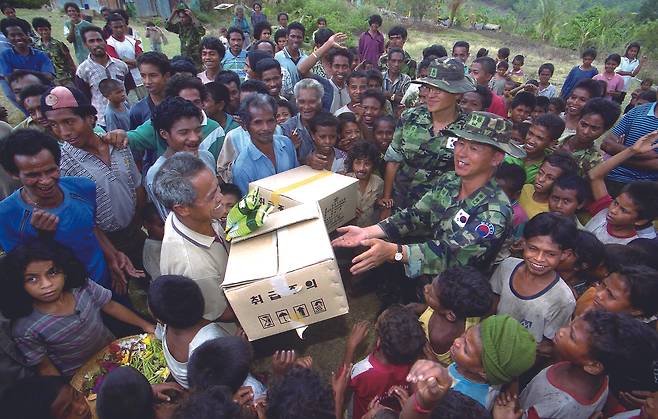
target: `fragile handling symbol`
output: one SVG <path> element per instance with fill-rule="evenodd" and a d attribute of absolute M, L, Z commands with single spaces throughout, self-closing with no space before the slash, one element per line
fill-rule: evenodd
<path fill-rule="evenodd" d="M 265 329 L 270 328 L 275 326 L 273 321 L 270 315 L 268 314 L 264 314 L 266 315 L 259 315 L 258 318 L 260 322 L 263 329 Z"/>

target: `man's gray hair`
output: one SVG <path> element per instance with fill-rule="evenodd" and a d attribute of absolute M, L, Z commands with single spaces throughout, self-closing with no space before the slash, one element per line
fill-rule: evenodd
<path fill-rule="evenodd" d="M 300 91 L 306 89 L 315 90 L 318 98 L 318 102 L 321 102 L 322 98 L 324 95 L 324 89 L 322 85 L 316 80 L 311 78 L 305 78 L 296 83 L 294 87 L 294 96 L 298 97 Z"/>
<path fill-rule="evenodd" d="M 272 96 L 258 93 L 253 93 L 241 102 L 240 107 L 238 111 L 238 115 L 241 119 L 245 127 L 248 127 L 252 119 L 250 111 L 251 108 L 266 109 L 271 109 L 275 117 L 277 109 L 276 100 Z"/>
<path fill-rule="evenodd" d="M 191 206 L 197 198 L 196 190 L 190 180 L 201 171 L 209 168 L 201 159 L 187 152 L 179 152 L 170 157 L 160 168 L 154 179 L 153 187 L 155 195 L 167 209 L 173 210 L 174 205 Z"/>

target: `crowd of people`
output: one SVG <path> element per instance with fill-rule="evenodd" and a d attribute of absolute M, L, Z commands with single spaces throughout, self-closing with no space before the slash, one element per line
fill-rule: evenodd
<path fill-rule="evenodd" d="M 322 419 L 327 418 L 658 418 L 658 264 L 655 220 L 658 216 L 658 111 L 653 81 L 646 78 L 632 91 L 633 80 L 647 63 L 638 43 L 630 42 L 623 56 L 610 53 L 601 72 L 594 66 L 598 51 L 588 48 L 560 86 L 552 83 L 555 66 L 547 61 L 536 70 L 524 68 L 525 57 L 500 47 L 493 58 L 485 48 L 472 60 L 469 42 L 428 45 L 417 58 L 404 49 L 409 34 L 403 26 L 392 25 L 384 36 L 382 16 L 372 15 L 355 49 L 321 17 L 314 32 L 280 12 L 273 27 L 258 2 L 248 11 L 237 5 L 230 28 L 207 29 L 183 2 L 175 8 L 163 27 L 147 22 L 148 52 L 124 10 L 101 9 L 104 25 L 90 23 L 76 3 L 66 3 L 65 42 L 60 41 L 47 18 L 21 19 L 11 6 L 2 6 L 0 70 L 5 95 L 26 118 L 15 127 L 0 121 L 0 248 L 0 411 L 12 418 L 91 418 L 92 410 L 70 379 L 90 358 L 118 337 L 147 332 L 161 340 L 171 379 L 152 386 L 140 372 L 128 366 L 111 370 L 99 388 L 93 414 L 101 419 L 174 418 Z M 224 234 L 228 212 L 248 193 L 250 183 L 302 165 L 357 178 L 356 218 L 330 235 L 349 297 L 374 292 L 382 306 L 346 333 L 344 354 L 331 365 L 318 365 L 295 351 L 293 342 L 274 351 L 270 373 L 253 373 L 254 352 L 222 288 L 231 247 Z M 168 57 L 161 49 L 176 34 L 180 41 L 180 55 Z M 375 342 L 365 359 L 354 359 L 370 332 Z M 144 294 L 148 310 L 139 311 L 135 303 Z"/>

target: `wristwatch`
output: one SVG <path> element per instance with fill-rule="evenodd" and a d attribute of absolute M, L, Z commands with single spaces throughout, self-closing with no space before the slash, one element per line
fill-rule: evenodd
<path fill-rule="evenodd" d="M 397 262 L 398 262 L 402 261 L 403 257 L 403 251 L 402 246 L 401 244 L 397 244 L 397 251 L 394 256 L 394 260 Z"/>

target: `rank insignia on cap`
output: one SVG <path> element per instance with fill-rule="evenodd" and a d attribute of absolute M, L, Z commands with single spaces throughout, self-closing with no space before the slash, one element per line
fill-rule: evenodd
<path fill-rule="evenodd" d="M 58 103 L 59 99 L 57 96 L 51 93 L 52 94 L 48 94 L 45 99 L 45 104 L 52 107 L 53 106 L 54 106 Z"/>
<path fill-rule="evenodd" d="M 462 209 L 461 208 L 455 216 L 453 220 L 459 227 L 464 227 L 467 223 L 470 217 L 470 216 L 467 212 Z"/>
<path fill-rule="evenodd" d="M 493 224 L 485 222 L 481 222 L 475 227 L 475 231 L 480 237 L 481 238 L 486 238 L 494 234 L 495 234 L 495 227 Z"/>

